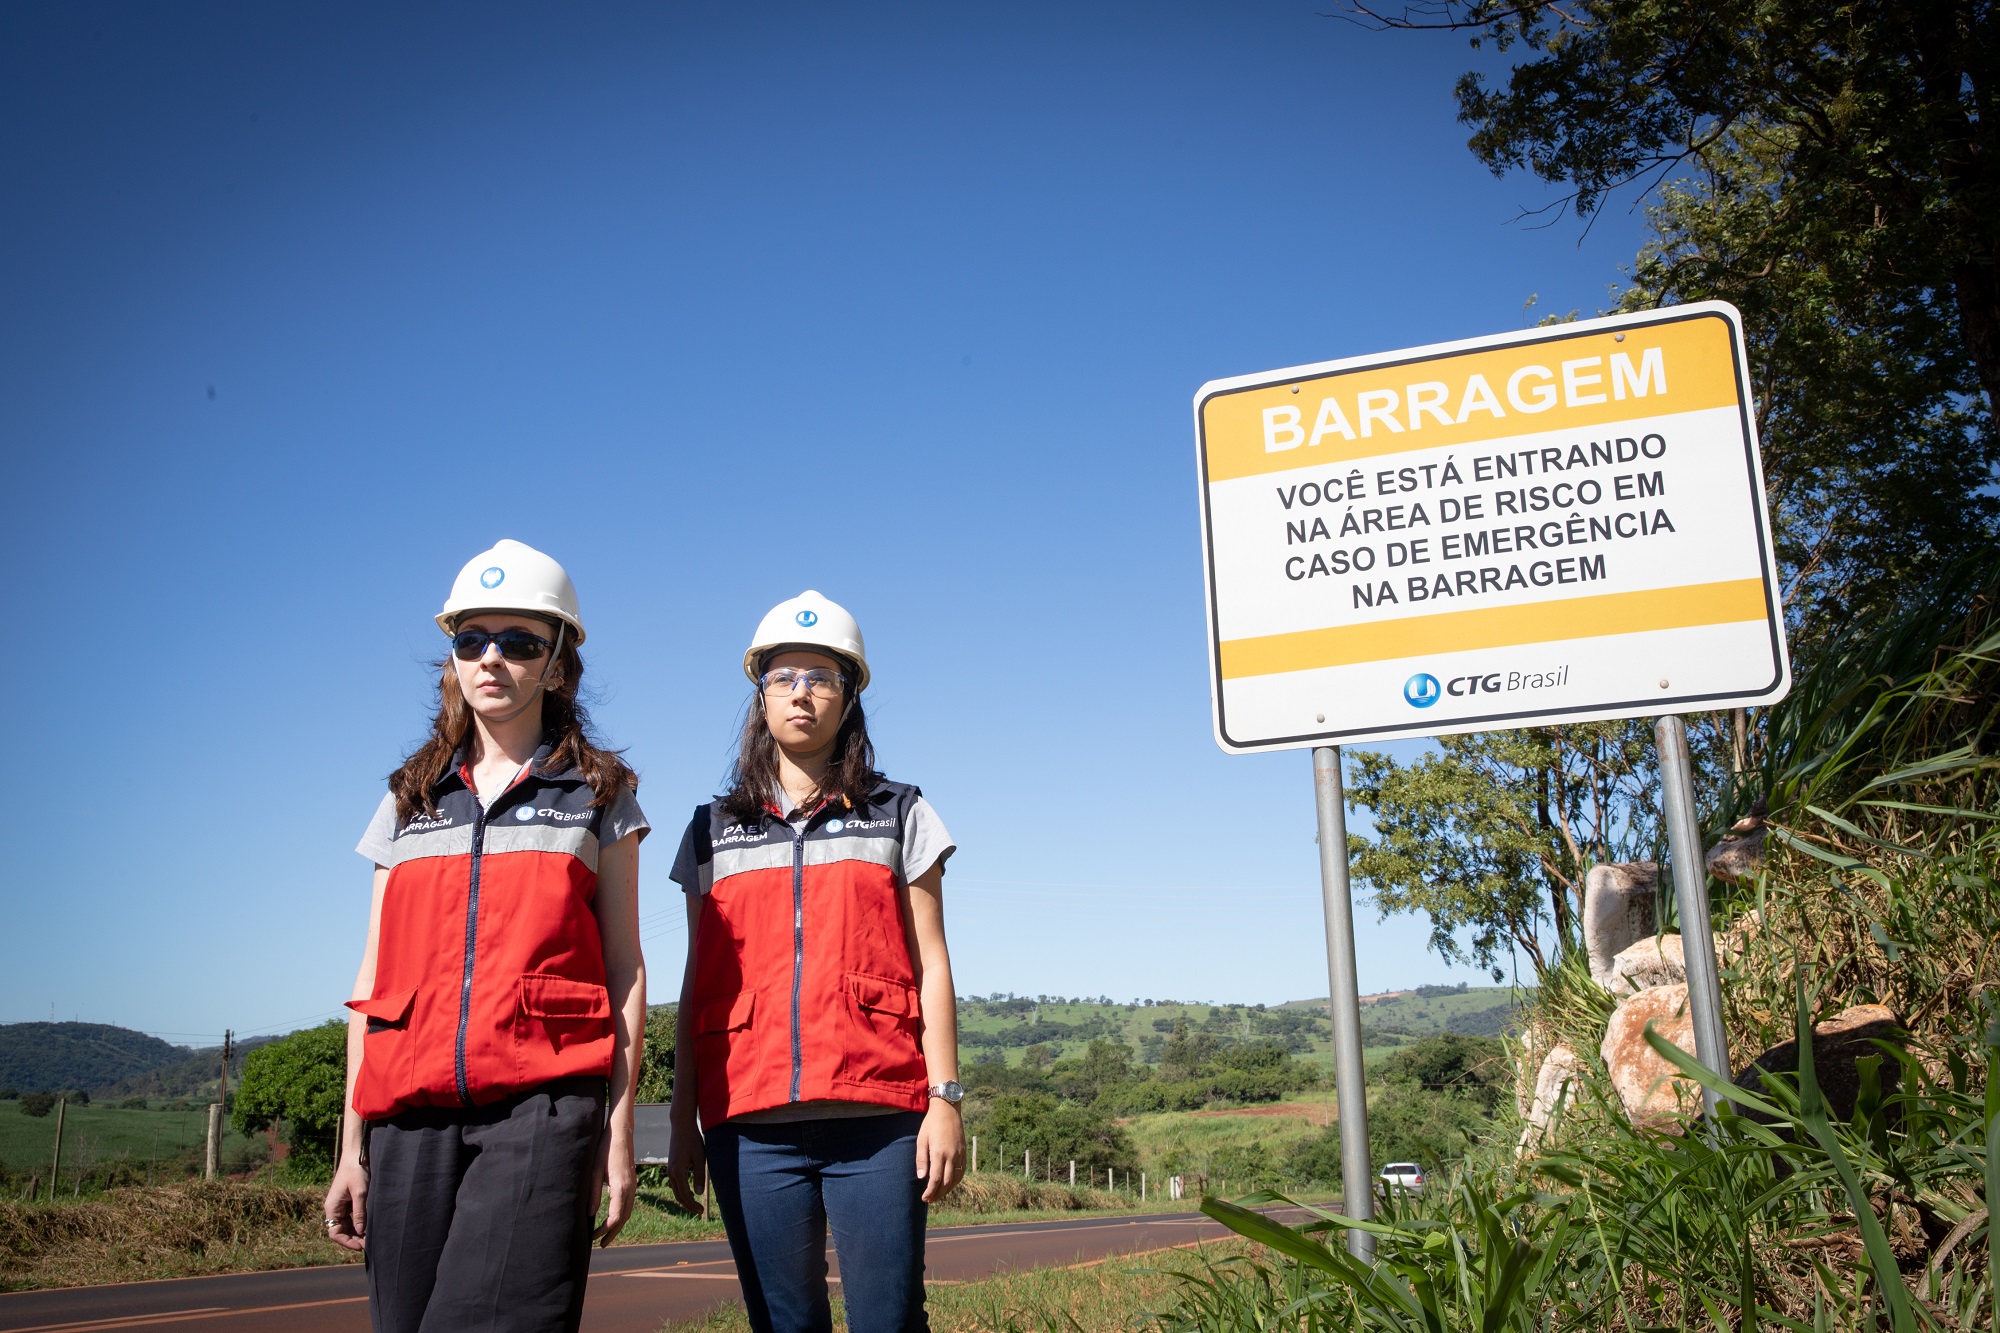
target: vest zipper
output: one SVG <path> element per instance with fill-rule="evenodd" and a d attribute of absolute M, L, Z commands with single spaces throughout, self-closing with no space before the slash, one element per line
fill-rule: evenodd
<path fill-rule="evenodd" d="M 473 1105 L 467 1070 L 466 1050 L 477 938 L 477 920 L 480 892 L 485 806 L 475 795 L 475 816 L 472 841 L 468 898 L 465 929 L 461 1000 L 455 1045 L 455 1073 L 457 1090 L 463 1104 L 470 1109 Z"/>
<path fill-rule="evenodd" d="M 789 1101 L 796 1102 L 800 1100 L 802 1060 L 802 1045 L 800 1015 L 804 948 L 803 927 L 803 857 L 805 830 L 801 827 L 794 830 L 794 866 L 793 885 L 794 907 L 794 969 L 790 1004 L 791 1064 Z"/>

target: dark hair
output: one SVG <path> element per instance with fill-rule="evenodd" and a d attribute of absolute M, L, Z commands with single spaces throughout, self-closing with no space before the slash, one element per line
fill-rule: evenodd
<path fill-rule="evenodd" d="M 807 802 L 807 809 L 821 800 L 835 801 L 851 809 L 863 804 L 882 780 L 867 731 L 865 710 L 859 698 L 852 695 L 856 672 L 846 659 L 836 658 L 841 664 L 844 686 L 851 696 L 833 744 L 831 760 L 812 801 Z M 754 687 L 729 779 L 730 789 L 719 805 L 726 816 L 739 822 L 753 823 L 760 819 L 778 783 L 778 746 L 766 721 L 762 690 Z M 766 660 L 782 648 L 765 655 Z"/>
<path fill-rule="evenodd" d="M 578 699 L 584 663 L 566 630 L 551 676 L 555 682 L 541 690 L 540 701 L 544 740 L 551 745 L 548 772 L 578 771 L 594 791 L 593 806 L 603 806 L 613 799 L 620 787 L 636 790 L 638 778 L 617 752 L 600 746 L 586 710 Z M 433 790 L 449 771 L 453 760 L 471 736 L 473 714 L 459 685 L 450 652 L 435 666 L 439 669 L 438 704 L 430 735 L 388 779 L 400 823 L 419 813 L 434 815 Z"/>

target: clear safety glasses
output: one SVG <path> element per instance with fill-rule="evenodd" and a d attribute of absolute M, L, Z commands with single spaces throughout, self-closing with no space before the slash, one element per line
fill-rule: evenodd
<path fill-rule="evenodd" d="M 792 668 L 777 668 L 763 673 L 759 682 L 763 693 L 770 696 L 789 696 L 795 694 L 803 683 L 813 697 L 825 700 L 838 699 L 845 690 L 846 680 L 839 673 L 821 668 L 802 669 Z"/>

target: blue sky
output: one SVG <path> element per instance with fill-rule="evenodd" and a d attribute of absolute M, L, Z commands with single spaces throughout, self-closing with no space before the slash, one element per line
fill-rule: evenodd
<path fill-rule="evenodd" d="M 425 725 L 436 608 L 461 562 L 504 535 L 555 553 L 580 587 L 599 727 L 637 766 L 656 833 L 642 863 L 654 999 L 672 998 L 684 942 L 667 865 L 681 826 L 720 780 L 745 692 L 739 655 L 762 610 L 810 585 L 850 606 L 869 636 L 877 747 L 891 776 L 921 784 L 959 839 L 946 902 L 959 990 L 1273 1001 L 1325 993 L 1309 755 L 1223 756 L 1209 737 L 1190 398 L 1209 378 L 1520 327 L 1544 310 L 1597 309 L 1640 239 L 1631 215 L 1532 229 L 1511 220 L 1549 195 L 1529 179 L 1494 180 L 1466 151 L 1449 88 L 1475 57 L 1457 38 L 1370 33 L 1312 3 L 1006 6 L 13 5 L 0 12 L 0 429 L 17 665 L 13 829 L 0 852 L 9 942 L 0 1020 L 82 1017 L 199 1039 L 315 1021 L 347 996 L 365 925 L 367 865 L 350 851 L 391 770 Z M 1425 923 L 1359 909 L 1363 989 L 1467 978 L 1424 951 Z"/>

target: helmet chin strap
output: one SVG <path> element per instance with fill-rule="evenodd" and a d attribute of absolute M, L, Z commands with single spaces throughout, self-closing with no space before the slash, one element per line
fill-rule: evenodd
<path fill-rule="evenodd" d="M 548 662 L 535 682 L 534 689 L 520 706 L 500 717 L 487 719 L 493 723 L 505 724 L 518 717 L 539 700 L 548 675 L 555 665 L 560 653 L 567 626 L 565 622 L 558 622 L 556 640 Z"/>

